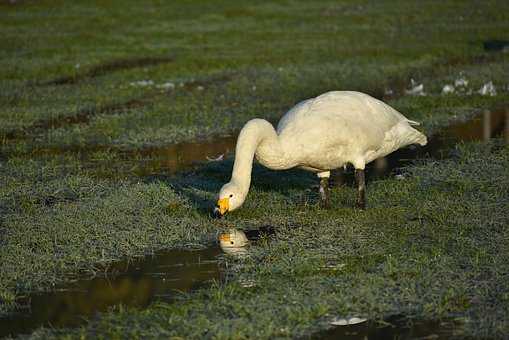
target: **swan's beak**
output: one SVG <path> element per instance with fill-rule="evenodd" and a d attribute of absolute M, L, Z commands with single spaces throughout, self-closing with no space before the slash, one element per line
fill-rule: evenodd
<path fill-rule="evenodd" d="M 219 199 L 217 205 L 214 210 L 213 215 L 215 217 L 221 217 L 225 215 L 228 212 L 229 208 L 229 198 L 222 198 L 224 199 Z"/>
<path fill-rule="evenodd" d="M 231 240 L 230 233 L 224 233 L 219 236 L 219 240 L 223 242 L 228 242 L 228 244 Z"/>

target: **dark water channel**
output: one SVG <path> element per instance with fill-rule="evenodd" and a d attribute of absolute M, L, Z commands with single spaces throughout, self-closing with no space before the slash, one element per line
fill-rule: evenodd
<path fill-rule="evenodd" d="M 173 301 L 182 292 L 188 292 L 208 284 L 211 280 L 221 280 L 222 275 L 218 263 L 218 256 L 222 251 L 215 245 L 203 250 L 173 250 L 156 253 L 155 255 L 118 263 L 104 271 L 109 274 L 89 279 L 84 279 L 67 284 L 49 293 L 34 293 L 24 299 L 25 308 L 6 318 L 0 319 L 0 336 L 4 336 L 28 333 L 41 326 L 54 327 L 74 327 L 84 323 L 86 319 L 113 306 L 122 305 L 143 308 L 156 300 Z M 430 138 L 427 146 L 420 148 L 405 148 L 372 163 L 369 168 L 369 176 L 379 178 L 397 174 L 398 169 L 409 164 L 416 159 L 428 157 L 439 158 L 447 157 L 449 150 L 460 141 L 487 140 L 495 136 L 501 136 L 509 143 L 509 110 L 485 111 L 467 122 L 456 124 L 441 131 Z M 235 137 L 226 137 L 212 143 L 187 143 L 163 149 L 150 149 L 136 155 L 146 157 L 150 160 L 136 160 L 140 164 L 134 171 L 140 175 L 144 175 L 163 172 L 173 173 L 188 168 L 198 161 L 204 162 L 207 156 L 214 156 L 234 151 Z M 369 321 L 354 325 L 338 326 L 330 330 L 316 334 L 317 338 L 327 339 L 340 338 L 352 339 L 379 338 L 413 338 L 417 337 L 438 338 L 448 338 L 453 334 L 454 322 L 444 321 L 417 321 L 409 324 L 407 319 L 395 319 L 387 321 L 392 325 L 382 327 Z M 336 180 L 343 181 L 341 173 Z"/>
<path fill-rule="evenodd" d="M 26 307 L 6 318 L 0 319 L 0 337 L 27 333 L 41 326 L 52 327 L 74 327 L 84 323 L 86 319 L 113 306 L 121 305 L 142 308 L 155 301 L 173 301 L 184 292 L 189 292 L 204 286 L 214 280 L 220 281 L 221 277 L 217 256 L 222 252 L 217 245 L 201 250 L 177 250 L 165 251 L 141 258 L 117 263 L 105 269 L 108 275 L 100 275 L 91 279 L 84 279 L 59 287 L 53 291 L 42 293 L 34 293 L 19 302 Z"/>
<path fill-rule="evenodd" d="M 53 158 L 63 157 L 68 153 L 72 153 L 80 162 L 84 168 L 92 171 L 100 177 L 110 178 L 135 176 L 139 177 L 166 176 L 199 168 L 205 162 L 223 159 L 235 151 L 236 135 L 216 138 L 212 141 L 192 142 L 185 142 L 163 147 L 153 147 L 131 150 L 125 150 L 114 148 L 110 146 L 78 146 L 65 148 L 55 147 L 46 147 L 36 148 L 24 156 L 48 157 Z M 108 159 L 109 152 L 115 155 L 113 159 Z"/>

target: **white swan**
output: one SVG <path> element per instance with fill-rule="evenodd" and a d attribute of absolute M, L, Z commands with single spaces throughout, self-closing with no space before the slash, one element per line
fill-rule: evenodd
<path fill-rule="evenodd" d="M 330 170 L 339 168 L 349 163 L 355 167 L 355 175 L 358 186 L 358 207 L 365 208 L 365 187 L 364 170 L 366 164 L 380 157 L 385 156 L 402 147 L 412 144 L 426 145 L 427 137 L 411 126 L 419 123 L 406 119 L 402 114 L 383 102 L 363 93 L 351 91 L 332 91 L 299 103 L 287 112 L 280 121 L 276 131 L 268 121 L 261 119 L 253 119 L 246 123 L 238 137 L 231 180 L 221 188 L 217 205 L 213 215 L 221 216 L 240 207 L 245 200 L 250 187 L 252 166 L 254 155 L 262 165 L 271 169 L 282 170 L 297 167 L 316 172 L 320 180 L 320 189 L 322 201 L 326 205 L 328 201 L 328 181 Z"/>

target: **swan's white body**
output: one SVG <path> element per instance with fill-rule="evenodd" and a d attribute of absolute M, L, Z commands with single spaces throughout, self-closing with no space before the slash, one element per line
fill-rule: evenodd
<path fill-rule="evenodd" d="M 262 119 L 254 119 L 245 124 L 239 135 L 236 147 L 235 161 L 231 181 L 224 186 L 220 193 L 220 201 L 228 198 L 228 211 L 233 210 L 242 204 L 249 190 L 254 155 L 261 164 L 271 169 L 281 170 L 298 167 L 318 173 L 319 177 L 328 177 L 330 170 L 339 168 L 349 163 L 357 169 L 364 169 L 366 164 L 380 157 L 385 156 L 402 147 L 412 144 L 426 145 L 427 137 L 411 126 L 419 124 L 409 120 L 396 110 L 381 101 L 363 93 L 351 91 L 333 91 L 299 103 L 282 116 L 276 131 L 270 123 Z"/>

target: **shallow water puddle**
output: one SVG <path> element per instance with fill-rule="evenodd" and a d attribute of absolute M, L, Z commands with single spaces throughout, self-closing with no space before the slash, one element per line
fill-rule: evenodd
<path fill-rule="evenodd" d="M 368 321 L 350 325 L 342 326 L 338 326 L 322 332 L 315 334 L 313 338 L 326 340 L 331 339 L 345 339 L 354 340 L 377 339 L 450 339 L 455 336 L 459 336 L 458 332 L 460 323 L 453 320 L 410 320 L 406 317 L 396 316 L 386 319 L 383 324 Z"/>
<path fill-rule="evenodd" d="M 172 175 L 179 172 L 191 170 L 202 166 L 204 162 L 222 160 L 234 152 L 236 143 L 236 135 L 214 138 L 212 141 L 192 142 L 179 143 L 164 147 L 158 147 L 130 150 L 124 150 L 103 146 L 94 146 L 63 148 L 46 147 L 35 149 L 25 156 L 38 156 L 55 158 L 62 157 L 67 153 L 71 153 L 78 157 L 84 168 L 89 169 L 101 177 L 114 178 L 120 176 L 137 176 L 141 177 L 152 176 L 163 176 Z M 115 155 L 113 159 L 107 157 L 101 157 L 101 153 Z"/>
<path fill-rule="evenodd" d="M 236 136 L 228 136 L 214 139 L 212 142 L 206 142 L 184 143 L 174 145 L 164 148 L 155 148 L 139 150 L 131 154 L 127 153 L 126 156 L 131 157 L 135 156 L 140 158 L 140 160 L 133 169 L 134 173 L 139 176 L 144 176 L 162 174 L 173 174 L 177 172 L 191 169 L 195 166 L 199 166 L 199 164 L 208 161 L 221 161 L 225 156 L 234 152 L 236 143 Z"/>
<path fill-rule="evenodd" d="M 220 280 L 221 276 L 217 256 L 222 252 L 216 245 L 202 250 L 174 250 L 159 252 L 154 255 L 117 263 L 107 268 L 108 275 L 89 279 L 85 279 L 65 285 L 54 291 L 50 292 L 32 294 L 20 303 L 26 303 L 26 308 L 6 318 L 0 319 L 0 337 L 28 333 L 41 326 L 52 327 L 74 327 L 84 323 L 86 318 L 90 318 L 99 312 L 105 311 L 112 306 L 121 305 L 142 308 L 155 301 L 172 301 L 184 292 L 189 292 L 204 286 L 212 280 Z"/>
<path fill-rule="evenodd" d="M 108 274 L 89 279 L 84 279 L 64 285 L 50 292 L 38 293 L 33 294 L 17 303 L 27 306 L 6 318 L 0 318 L 0 337 L 11 335 L 26 334 L 41 326 L 58 328 L 79 326 L 98 313 L 106 311 L 111 307 L 120 305 L 132 307 L 143 308 L 156 301 L 172 302 L 182 294 L 207 286 L 213 281 L 224 281 L 225 277 L 220 269 L 218 255 L 223 253 L 219 245 L 215 244 L 207 248 L 198 250 L 171 250 L 159 252 L 152 255 L 115 263 L 103 269 Z M 276 232 L 272 226 L 267 225 L 255 230 L 237 231 L 246 238 L 246 242 L 252 242 L 272 235 Z M 247 252 L 247 243 L 238 248 Z"/>
<path fill-rule="evenodd" d="M 117 304 L 142 308 L 157 300 L 170 301 L 179 295 L 178 291 L 189 292 L 202 286 L 208 281 L 222 279 L 217 257 L 222 252 L 217 245 L 203 250 L 172 250 L 114 265 L 107 269 L 111 276 L 78 281 L 64 286 L 60 289 L 52 292 L 32 294 L 26 299 L 27 309 L 6 318 L 0 319 L 0 336 L 13 335 L 29 332 L 40 326 L 59 327 L 72 327 L 84 323 L 86 319 Z M 398 151 L 381 160 L 377 160 L 370 166 L 369 175 L 377 177 L 385 177 L 415 160 L 429 156 L 440 159 L 446 157 L 449 150 L 460 141 L 485 140 L 502 134 L 509 143 L 509 109 L 491 112 L 487 111 L 466 122 L 457 124 L 442 130 L 430 138 L 427 146 L 420 148 L 407 148 Z M 125 154 L 126 158 L 137 157 L 136 161 L 125 159 L 131 166 L 131 173 L 141 176 L 148 176 L 156 174 L 169 174 L 188 169 L 199 162 L 232 152 L 235 146 L 236 137 L 223 137 L 212 142 L 194 143 L 184 143 L 164 148 L 149 149 Z M 338 338 L 362 339 L 366 337 L 385 338 L 413 338 L 417 337 L 448 338 L 453 334 L 454 323 L 449 322 L 427 321 L 414 321 L 410 326 L 407 319 L 389 321 L 393 326 L 381 327 L 369 321 L 354 325 L 338 326 L 333 329 L 316 335 L 317 338 L 327 339 Z M 259 231 L 246 232 L 247 238 L 253 240 L 274 233 L 270 229 L 264 230 L 262 226 Z"/>

